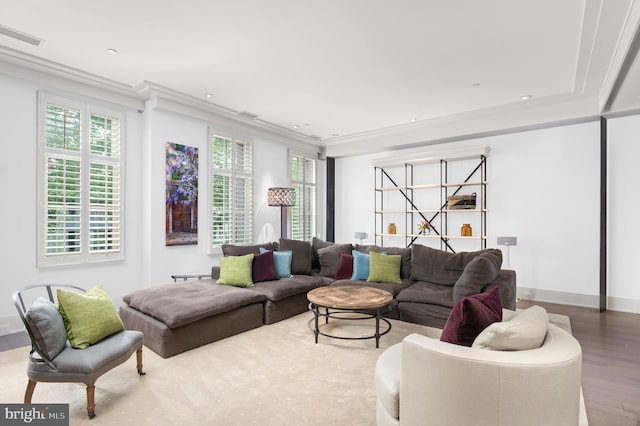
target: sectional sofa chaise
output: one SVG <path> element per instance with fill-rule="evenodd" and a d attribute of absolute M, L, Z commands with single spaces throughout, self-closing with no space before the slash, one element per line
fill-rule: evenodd
<path fill-rule="evenodd" d="M 395 297 L 388 317 L 405 321 L 442 328 L 454 304 L 464 296 L 480 293 L 495 287 L 499 288 L 504 309 L 515 309 L 516 281 L 515 271 L 501 269 L 502 259 L 501 251 L 493 249 L 453 254 L 416 244 L 409 248 L 385 247 L 370 245 L 335 244 L 314 238 L 312 242 L 282 239 L 278 242 L 247 246 L 224 245 L 223 256 L 236 256 L 255 255 L 253 277 L 264 274 L 255 268 L 260 251 L 290 256 L 290 276 L 254 282 L 249 288 L 216 284 L 221 272 L 217 265 L 212 268 L 211 278 L 168 284 L 137 290 L 125 295 L 119 313 L 127 329 L 143 331 L 145 345 L 163 357 L 168 357 L 264 325 L 274 323 L 301 313 L 308 309 L 307 292 L 316 287 L 330 285 L 368 285 L 388 291 Z M 367 257 L 371 252 L 389 255 L 401 261 L 393 283 L 368 279 L 366 271 L 358 265 L 366 265 Z"/>

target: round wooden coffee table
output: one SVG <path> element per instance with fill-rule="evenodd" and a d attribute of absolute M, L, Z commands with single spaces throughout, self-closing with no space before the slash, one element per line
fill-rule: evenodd
<path fill-rule="evenodd" d="M 362 286 L 327 286 L 314 289 L 308 292 L 309 308 L 315 315 L 309 322 L 309 328 L 314 332 L 316 344 L 320 335 L 332 338 L 348 340 L 376 339 L 376 348 L 379 348 L 379 338 L 391 331 L 391 323 L 381 315 L 388 312 L 393 298 L 391 293 L 377 288 Z M 346 337 L 329 334 L 322 331 L 319 326 L 319 317 L 324 317 L 326 325 L 330 318 L 345 320 L 362 320 L 375 319 L 375 333 L 369 336 L 359 337 Z M 387 325 L 386 329 L 380 332 L 380 321 Z"/>

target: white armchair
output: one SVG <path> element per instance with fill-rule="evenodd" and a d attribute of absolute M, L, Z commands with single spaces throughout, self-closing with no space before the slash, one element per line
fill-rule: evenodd
<path fill-rule="evenodd" d="M 377 398 L 377 425 L 433 425 L 442 426 L 475 425 L 528 425 L 563 426 L 587 424 L 581 393 L 581 377 L 582 355 L 580 345 L 573 336 L 555 325 L 549 324 L 543 345 L 538 349 L 515 351 L 497 351 L 461 346 L 443 342 L 436 338 L 415 334 L 407 336 L 402 342 L 387 349 L 378 359 L 375 371 Z"/>

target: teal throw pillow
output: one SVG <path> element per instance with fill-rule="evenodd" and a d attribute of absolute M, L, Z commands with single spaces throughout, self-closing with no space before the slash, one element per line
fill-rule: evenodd
<path fill-rule="evenodd" d="M 215 283 L 240 287 L 250 287 L 254 285 L 252 278 L 252 266 L 254 257 L 254 253 L 241 256 L 224 256 L 220 258 L 220 277 Z"/>
<path fill-rule="evenodd" d="M 291 272 L 292 256 L 292 250 L 285 250 L 283 251 L 273 251 L 274 259 L 274 264 L 276 272 L 279 278 L 287 278 L 292 276 Z M 269 250 L 261 248 L 259 253 L 264 253 Z"/>
<path fill-rule="evenodd" d="M 400 275 L 400 271 L 402 256 L 400 255 L 389 255 L 373 252 L 369 252 L 370 260 L 370 271 L 367 280 L 369 282 L 380 282 L 401 284 L 402 282 Z"/>
<path fill-rule="evenodd" d="M 351 279 L 354 280 L 367 280 L 369 276 L 370 270 L 370 256 L 371 255 L 354 250 L 353 249 L 352 254 L 354 258 L 353 263 L 353 273 Z"/>
<path fill-rule="evenodd" d="M 124 330 L 123 324 L 110 298 L 99 284 L 83 293 L 61 289 L 57 289 L 58 308 L 65 324 L 68 339 L 72 347 L 79 349 L 84 349 L 117 332 Z"/>

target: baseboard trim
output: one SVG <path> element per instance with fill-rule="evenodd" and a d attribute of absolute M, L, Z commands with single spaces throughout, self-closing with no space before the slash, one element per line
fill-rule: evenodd
<path fill-rule="evenodd" d="M 517 292 L 518 299 L 522 299 L 536 301 L 599 309 L 600 303 L 598 295 L 590 295 L 532 288 L 518 287 Z M 640 314 L 640 300 L 611 297 L 607 297 L 607 309 L 613 311 L 625 312 L 629 313 Z"/>
<path fill-rule="evenodd" d="M 24 326 L 18 315 L 14 316 L 0 317 L 0 335 L 4 335 L 24 331 Z"/>

